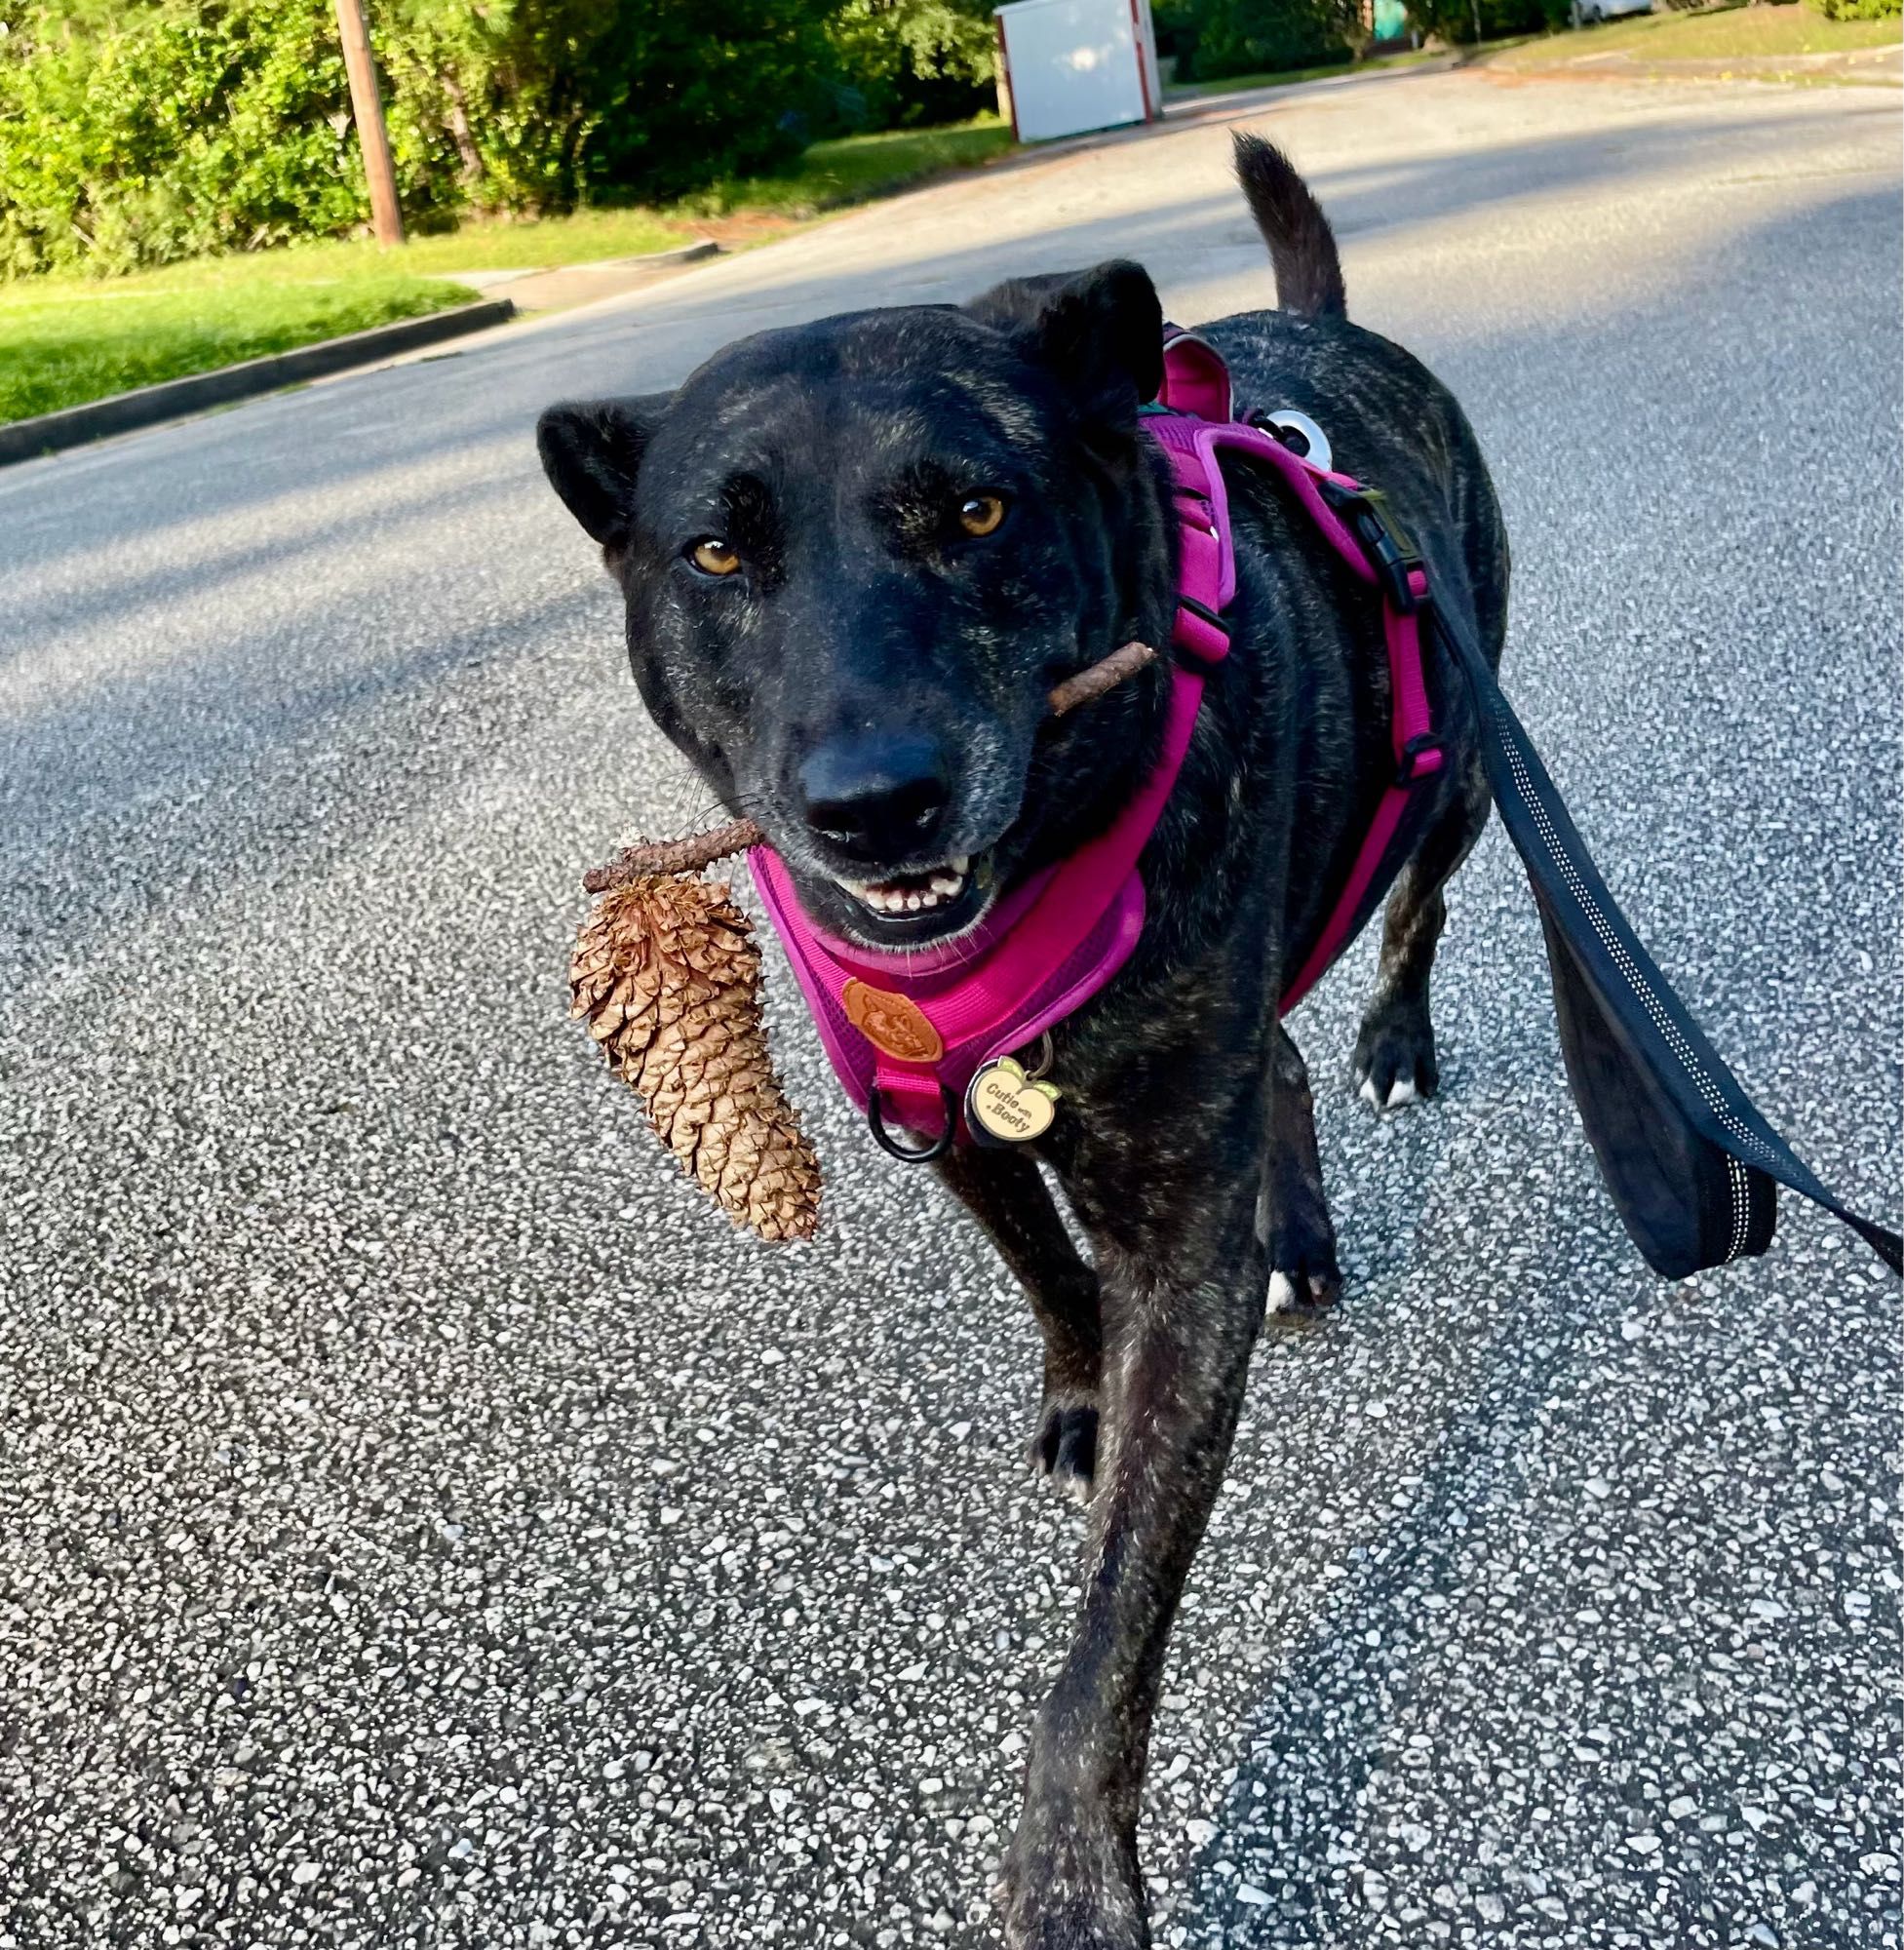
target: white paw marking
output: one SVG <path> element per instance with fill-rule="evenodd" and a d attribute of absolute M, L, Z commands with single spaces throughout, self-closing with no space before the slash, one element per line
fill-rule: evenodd
<path fill-rule="evenodd" d="M 1363 1078 L 1359 1093 L 1361 1098 L 1373 1108 L 1379 1110 L 1382 1107 L 1372 1077 Z"/>
<path fill-rule="evenodd" d="M 1390 1111 L 1418 1101 L 1418 1093 L 1413 1074 L 1396 1078 L 1390 1089 L 1385 1108 Z"/>
<path fill-rule="evenodd" d="M 1267 1290 L 1266 1312 L 1273 1315 L 1295 1306 L 1298 1297 L 1296 1285 L 1288 1274 L 1278 1269 L 1271 1272 Z"/>

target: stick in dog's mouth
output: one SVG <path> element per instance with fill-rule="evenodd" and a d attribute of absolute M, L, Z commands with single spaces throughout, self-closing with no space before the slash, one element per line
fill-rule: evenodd
<path fill-rule="evenodd" d="M 703 835 L 628 847 L 612 861 L 584 876 L 584 890 L 597 895 L 649 875 L 696 873 L 715 862 L 766 842 L 766 834 L 752 818 L 729 822 Z M 959 856 L 926 872 L 878 882 L 840 882 L 849 892 L 875 914 L 898 916 L 952 905 L 967 892 L 972 864 L 969 856 Z M 1155 660 L 1155 646 L 1133 641 L 1053 687 L 1048 697 L 1050 715 L 1058 718 L 1100 697 Z"/>

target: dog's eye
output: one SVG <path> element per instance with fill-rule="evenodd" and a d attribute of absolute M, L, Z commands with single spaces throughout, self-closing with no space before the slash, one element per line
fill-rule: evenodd
<path fill-rule="evenodd" d="M 960 526 L 966 533 L 975 537 L 987 536 L 997 529 L 1004 518 L 1006 506 L 1002 498 L 994 494 L 981 493 L 965 498 L 959 509 Z"/>
<path fill-rule="evenodd" d="M 709 576 L 723 577 L 735 573 L 740 567 L 739 556 L 725 540 L 716 537 L 703 537 L 691 545 L 687 552 L 688 558 L 696 568 Z"/>

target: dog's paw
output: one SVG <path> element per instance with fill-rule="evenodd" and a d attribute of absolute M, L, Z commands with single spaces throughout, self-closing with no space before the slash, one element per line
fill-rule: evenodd
<path fill-rule="evenodd" d="M 1098 1400 L 1094 1391 L 1046 1389 L 1031 1449 L 1033 1465 L 1038 1475 L 1048 1479 L 1063 1493 L 1081 1504 L 1089 1500 L 1095 1469 L 1099 1422 Z"/>
<path fill-rule="evenodd" d="M 1283 1227 L 1272 1235 L 1269 1252 L 1271 1268 L 1265 1299 L 1265 1319 L 1271 1323 L 1287 1325 L 1306 1324 L 1335 1306 L 1341 1295 L 1341 1282 L 1334 1236 L 1325 1215 L 1322 1228 Z"/>
<path fill-rule="evenodd" d="M 1361 1027 L 1353 1060 L 1354 1078 L 1359 1096 L 1379 1113 L 1436 1096 L 1439 1080 L 1434 1033 L 1424 1004 L 1397 1000 L 1372 1007 Z"/>
<path fill-rule="evenodd" d="M 1271 1269 L 1265 1299 L 1265 1320 L 1280 1325 L 1305 1325 L 1336 1306 L 1341 1294 L 1341 1275 L 1335 1270 L 1275 1268 Z"/>
<path fill-rule="evenodd" d="M 1320 1181 L 1302 1170 L 1297 1158 L 1282 1159 L 1265 1194 L 1263 1235 L 1270 1272 L 1263 1306 L 1266 1322 L 1304 1323 L 1332 1306 L 1340 1297 L 1341 1281 L 1333 1224 Z"/>
<path fill-rule="evenodd" d="M 1150 1940 L 1133 1851 L 1120 1840 L 1107 1820 L 1063 1825 L 1041 1820 L 1028 1808 L 1004 1863 L 995 1892 L 1000 1907 L 1006 1950 L 1146 1950 Z"/>

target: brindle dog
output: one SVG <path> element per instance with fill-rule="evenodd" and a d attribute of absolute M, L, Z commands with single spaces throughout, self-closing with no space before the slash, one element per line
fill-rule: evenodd
<path fill-rule="evenodd" d="M 1169 681 L 1162 664 L 1058 722 L 1044 715 L 1049 687 L 1130 639 L 1169 644 L 1174 587 L 1167 475 L 1138 412 L 1160 387 L 1161 311 L 1146 272 L 1117 261 L 1081 274 L 1008 282 L 964 307 L 877 309 L 758 335 L 722 349 L 671 394 L 556 406 L 538 429 L 545 469 L 624 589 L 633 670 L 651 714 L 732 812 L 759 820 L 826 928 L 895 950 L 967 929 L 1001 888 L 1106 826 L 1158 750 Z M 1278 1020 L 1278 995 L 1321 929 L 1391 770 L 1386 661 L 1378 604 L 1263 470 L 1228 460 L 1238 558 L 1230 656 L 1214 672 L 1183 776 L 1142 861 L 1149 916 L 1134 958 L 1054 1036 L 1063 1112 L 1038 1146 L 1091 1248 L 1079 1255 L 1028 1151 L 955 1150 L 940 1168 L 1027 1289 L 1044 1337 L 1044 1398 L 1032 1449 L 1044 1471 L 1090 1500 L 1083 1613 L 1036 1726 L 1001 1894 L 1009 1944 L 1121 1950 L 1148 1941 L 1136 1843 L 1140 1791 L 1169 1629 L 1230 1449 L 1253 1346 L 1266 1313 L 1326 1306 L 1341 1283 L 1302 1058 Z M 1277 150 L 1243 136 L 1237 172 L 1274 262 L 1280 306 L 1199 328 L 1228 362 L 1241 406 L 1306 412 L 1327 431 L 1340 468 L 1382 488 L 1425 557 L 1435 594 L 1498 660 L 1509 566 L 1500 514 L 1475 437 L 1450 392 L 1393 343 L 1349 323 L 1334 236 L 1306 186 Z M 1388 898 L 1379 981 L 1354 1052 L 1357 1084 L 1380 1108 L 1436 1091 L 1428 989 L 1447 881 L 1476 840 L 1490 805 L 1461 687 L 1437 657 L 1427 673 L 1435 722 L 1453 757 L 1433 784 L 1418 842 Z"/>

